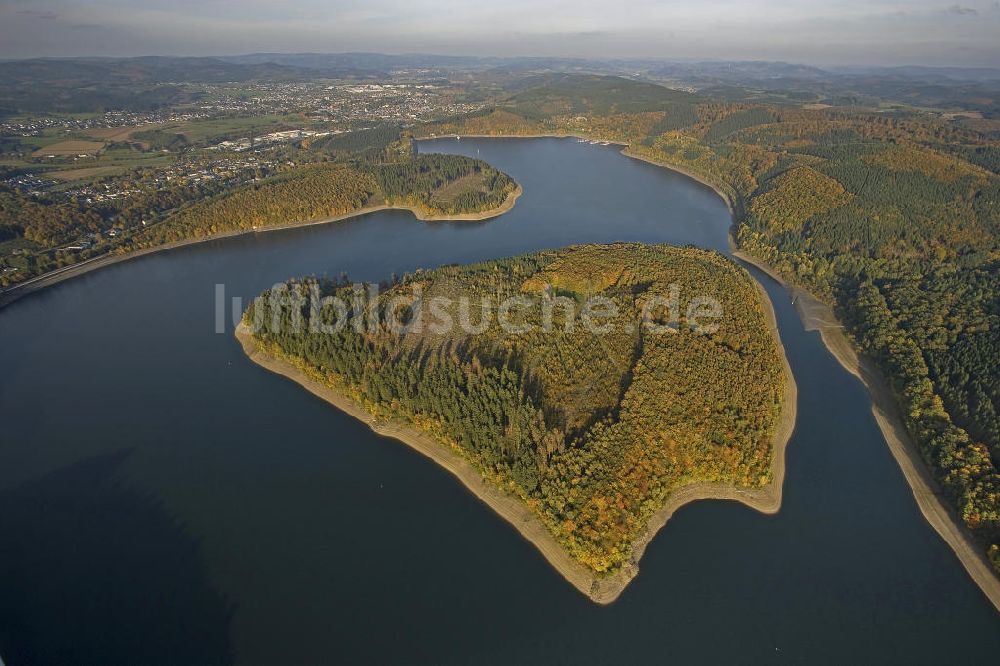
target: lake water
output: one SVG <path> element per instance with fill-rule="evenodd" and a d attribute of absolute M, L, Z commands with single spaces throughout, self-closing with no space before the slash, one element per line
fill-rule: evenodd
<path fill-rule="evenodd" d="M 729 214 L 715 193 L 684 177 L 572 139 L 425 141 L 419 150 L 477 155 L 517 178 L 525 192 L 511 213 L 484 223 L 421 223 L 405 212 L 381 212 L 343 223 L 233 238 L 170 251 L 109 267 L 30 296 L 0 311 L 0 654 L 7 663 L 293 663 L 312 662 L 578 664 L 632 661 L 990 663 L 1000 652 L 1000 618 L 922 517 L 874 422 L 866 392 L 802 326 L 784 290 L 764 277 L 799 389 L 798 425 L 789 447 L 782 512 L 767 517 L 735 503 L 701 502 L 680 509 L 647 549 L 639 575 L 613 606 L 597 607 L 564 582 L 529 543 L 436 465 L 248 361 L 230 333 L 215 334 L 215 284 L 224 284 L 227 295 L 248 298 L 287 277 L 347 271 L 353 279 L 375 280 L 420 267 L 487 259 L 581 242 L 635 241 L 689 243 L 725 251 Z"/>

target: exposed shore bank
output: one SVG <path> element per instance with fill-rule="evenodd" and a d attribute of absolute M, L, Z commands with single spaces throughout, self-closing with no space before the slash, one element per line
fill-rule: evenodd
<path fill-rule="evenodd" d="M 763 286 L 751 275 L 760 298 L 768 328 L 772 334 L 781 356 L 785 381 L 782 407 L 771 441 L 771 480 L 765 487 L 756 489 L 740 488 L 731 485 L 715 483 L 695 483 L 682 487 L 670 495 L 664 505 L 650 518 L 644 531 L 633 543 L 632 555 L 628 566 L 609 577 L 595 579 L 605 592 L 613 594 L 607 601 L 590 596 L 599 603 L 608 603 L 618 597 L 627 585 L 638 573 L 638 564 L 648 545 L 678 509 L 689 503 L 702 500 L 729 500 L 736 501 L 764 514 L 772 515 L 778 513 L 781 507 L 786 466 L 786 449 L 795 428 L 797 417 L 797 386 L 780 335 L 772 302 Z"/>
<path fill-rule="evenodd" d="M 951 509 L 922 458 L 916 445 L 905 426 L 894 395 L 886 377 L 870 358 L 859 354 L 844 333 L 843 327 L 829 306 L 816 298 L 805 289 L 789 284 L 769 266 L 752 256 L 735 249 L 733 255 L 763 271 L 785 287 L 792 295 L 798 312 L 806 330 L 819 332 L 825 346 L 842 366 L 861 381 L 870 394 L 873 414 L 889 449 L 900 468 L 910 487 L 922 515 L 954 552 L 969 575 L 996 609 L 1000 612 L 1000 581 L 986 557 L 981 546 Z"/>
<path fill-rule="evenodd" d="M 735 500 L 766 514 L 774 514 L 780 509 L 785 472 L 785 449 L 795 427 L 797 408 L 797 388 L 780 339 L 773 307 L 765 290 L 754 280 L 769 329 L 774 337 L 782 359 L 785 381 L 782 409 L 771 442 L 771 480 L 765 487 L 757 489 L 740 488 L 720 483 L 696 483 L 683 486 L 669 496 L 662 508 L 651 517 L 642 533 L 633 542 L 631 558 L 627 564 L 611 575 L 599 575 L 570 557 L 544 524 L 519 498 L 508 494 L 485 480 L 477 469 L 458 453 L 402 419 L 387 421 L 376 419 L 358 402 L 311 376 L 289 361 L 261 350 L 242 322 L 234 333 L 248 357 L 260 366 L 294 381 L 347 414 L 364 422 L 377 434 L 399 440 L 439 464 L 459 479 L 467 489 L 517 529 L 569 583 L 596 603 L 607 604 L 616 600 L 639 571 L 639 562 L 647 546 L 676 510 L 688 503 L 708 499 Z"/>
<path fill-rule="evenodd" d="M 592 139 L 582 134 L 576 133 L 532 133 L 530 134 L 461 134 L 443 134 L 417 138 L 416 142 L 455 138 L 510 139 L 553 138 L 563 139 L 573 138 L 590 143 L 597 142 L 603 145 L 621 146 L 620 154 L 630 158 L 678 173 L 689 178 L 714 191 L 726 204 L 731 214 L 734 218 L 741 214 L 742 202 L 734 201 L 732 196 L 723 191 L 715 182 L 698 172 L 676 164 L 657 160 L 653 158 L 638 154 L 630 150 L 631 145 L 620 141 Z M 731 250 L 736 248 L 730 241 Z"/>
<path fill-rule="evenodd" d="M 108 254 L 86 260 L 48 273 L 0 292 L 0 308 L 28 295 L 59 283 L 104 267 L 156 253 L 196 244 L 249 234 L 261 233 L 333 223 L 385 210 L 408 210 L 419 220 L 427 222 L 462 221 L 484 221 L 501 215 L 512 209 L 524 190 L 518 183 L 516 189 L 507 196 L 500 206 L 480 212 L 450 215 L 429 215 L 414 206 L 383 204 L 365 207 L 343 214 L 317 220 L 270 225 L 254 229 L 224 232 L 204 237 L 179 240 L 154 247 L 121 254 Z"/>
<path fill-rule="evenodd" d="M 731 197 L 722 191 L 717 184 L 697 172 L 672 163 L 664 162 L 632 152 L 630 144 L 619 141 L 594 139 L 578 133 L 556 133 L 501 134 L 451 134 L 433 135 L 416 138 L 416 142 L 449 139 L 471 138 L 492 139 L 573 138 L 590 143 L 596 142 L 602 145 L 617 146 L 621 147 L 620 153 L 624 156 L 679 173 L 713 190 L 727 205 L 731 213 L 736 214 Z"/>
<path fill-rule="evenodd" d="M 731 214 L 734 218 L 732 222 L 735 225 L 735 216 L 738 214 L 736 209 L 738 204 L 733 201 L 732 197 L 720 189 L 718 185 L 698 172 L 683 167 L 675 164 L 656 160 L 652 158 L 637 154 L 629 150 L 630 146 L 626 145 L 621 151 L 621 155 L 681 174 L 713 190 L 726 204 Z M 730 237 L 730 244 L 731 250 L 735 248 Z"/>
<path fill-rule="evenodd" d="M 731 232 L 729 239 L 731 253 L 736 257 L 762 270 L 782 285 L 792 295 L 799 315 L 806 329 L 818 331 L 825 346 L 847 371 L 858 377 L 870 394 L 873 414 L 889 449 L 907 480 L 922 515 L 954 552 L 969 575 L 996 609 L 1000 612 L 1000 578 L 987 560 L 979 543 L 951 508 L 921 457 L 919 450 L 906 428 L 887 378 L 871 359 L 861 356 L 844 334 L 843 326 L 830 307 L 802 288 L 788 283 L 767 264 L 737 248 Z M 712 189 L 726 204 L 731 214 L 734 230 L 742 214 L 742 201 L 736 200 L 706 176 L 678 165 L 657 160 L 631 152 L 627 143 L 607 142 L 624 146 L 620 154 L 682 174 Z M 572 137 L 590 139 L 579 134 L 561 133 L 522 135 L 465 135 L 461 136 L 491 138 Z"/>
<path fill-rule="evenodd" d="M 742 202 L 734 200 L 706 177 L 670 163 L 662 162 L 631 153 L 627 147 L 620 152 L 624 155 L 683 174 L 709 187 L 724 200 L 731 213 L 733 227 L 729 236 L 730 251 L 734 256 L 766 273 L 790 292 L 805 330 L 818 331 L 824 344 L 837 361 L 849 372 L 858 378 L 868 391 L 872 402 L 872 412 L 889 449 L 907 481 L 924 518 L 955 553 L 963 567 L 995 608 L 1000 612 L 1000 578 L 986 558 L 982 547 L 949 505 L 927 466 L 922 459 L 917 445 L 906 428 L 887 377 L 870 358 L 860 354 L 844 333 L 844 328 L 830 307 L 803 288 L 789 283 L 768 264 L 737 248 L 733 233 L 741 215 Z"/>

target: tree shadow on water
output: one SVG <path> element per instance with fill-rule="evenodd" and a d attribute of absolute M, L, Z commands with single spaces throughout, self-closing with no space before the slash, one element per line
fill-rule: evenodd
<path fill-rule="evenodd" d="M 233 608 L 212 586 L 199 555 L 200 543 L 169 517 L 159 502 L 126 487 L 115 473 L 130 451 L 92 458 L 53 472 L 40 479 L 0 494 L 0 654 L 9 666 L 24 664 L 94 664 L 227 663 L 232 661 L 229 628 Z"/>

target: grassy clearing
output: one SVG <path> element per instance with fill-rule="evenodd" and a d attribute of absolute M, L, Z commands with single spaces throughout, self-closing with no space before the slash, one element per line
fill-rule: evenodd
<path fill-rule="evenodd" d="M 437 206 L 447 208 L 453 205 L 460 195 L 470 191 L 487 192 L 487 188 L 484 186 L 482 173 L 473 173 L 461 177 L 448 183 L 434 191 L 431 198 L 431 204 Z"/>

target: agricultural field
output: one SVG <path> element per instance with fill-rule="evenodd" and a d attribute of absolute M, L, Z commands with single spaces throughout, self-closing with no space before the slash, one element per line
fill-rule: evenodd
<path fill-rule="evenodd" d="M 101 166 L 91 166 L 78 168 L 64 169 L 60 169 L 44 172 L 44 176 L 65 182 L 81 181 L 98 179 L 109 176 L 119 175 L 127 172 L 131 168 L 126 165 L 105 165 Z"/>
<path fill-rule="evenodd" d="M 257 136 L 286 129 L 305 127 L 310 123 L 300 114 L 283 114 L 236 118 L 228 118 L 171 123 L 166 123 L 158 127 L 161 131 L 183 134 L 191 143 L 200 144 L 237 136 L 247 136 L 252 130 Z"/>
<path fill-rule="evenodd" d="M 151 125 L 147 127 L 143 126 L 138 127 L 134 126 L 130 126 L 106 128 L 94 128 L 86 131 L 86 135 L 100 141 L 113 142 L 120 142 L 127 141 L 134 132 L 154 127 Z"/>
<path fill-rule="evenodd" d="M 106 145 L 104 142 L 83 140 L 79 139 L 69 139 L 71 140 L 60 141 L 40 148 L 31 155 L 37 158 L 43 158 L 52 156 L 57 157 L 70 157 L 82 155 L 90 156 L 95 155 L 103 149 Z"/>

